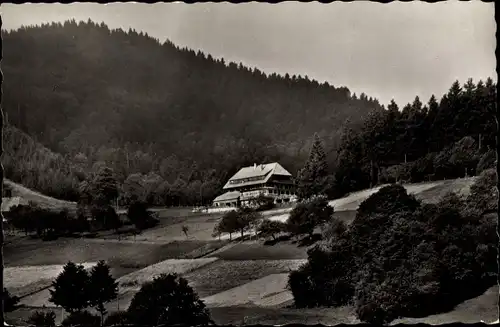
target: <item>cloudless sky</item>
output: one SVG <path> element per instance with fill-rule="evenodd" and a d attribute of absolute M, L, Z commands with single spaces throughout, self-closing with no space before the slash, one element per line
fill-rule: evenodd
<path fill-rule="evenodd" d="M 496 81 L 495 35 L 494 4 L 477 1 L 462 2 L 448 1 L 433 4 L 418 2 L 382 4 L 362 1 L 346 3 L 336 2 L 329 4 L 289 2 L 279 4 L 253 3 L 244 4 L 214 3 L 197 4 L 169 3 L 146 4 L 134 3 L 95 4 L 87 3 L 63 4 L 1 4 L 0 9 L 5 29 L 16 29 L 23 25 L 38 25 L 43 22 L 62 21 L 70 19 L 104 22 L 111 28 L 133 29 L 146 32 L 162 42 L 167 39 L 182 47 L 186 46 L 229 61 L 242 62 L 247 66 L 256 67 L 268 73 L 273 72 L 306 75 L 321 82 L 326 81 L 336 86 L 346 86 L 353 92 L 366 94 L 377 98 L 386 105 L 393 97 L 401 107 L 418 95 L 424 103 L 433 93 L 440 97 L 456 79 L 463 83 L 469 76 L 476 80 L 490 77 Z"/>

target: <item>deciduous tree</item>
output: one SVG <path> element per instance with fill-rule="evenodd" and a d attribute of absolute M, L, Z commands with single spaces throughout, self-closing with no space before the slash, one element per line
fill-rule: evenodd
<path fill-rule="evenodd" d="M 297 235 L 308 234 L 311 238 L 315 228 L 322 225 L 331 219 L 334 211 L 332 206 L 331 208 L 326 197 L 322 196 L 317 196 L 302 201 L 295 206 L 291 212 L 288 221 L 287 219 L 288 230 Z"/>
<path fill-rule="evenodd" d="M 132 323 L 144 326 L 171 325 L 179 324 L 193 326 L 206 325 L 212 323 L 209 312 L 203 302 L 189 285 L 187 280 L 176 274 L 163 274 L 155 278 L 150 282 L 146 282 L 134 296 L 128 309 L 128 314 Z"/>

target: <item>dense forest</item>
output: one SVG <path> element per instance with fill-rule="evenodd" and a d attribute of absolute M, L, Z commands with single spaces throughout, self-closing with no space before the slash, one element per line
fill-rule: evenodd
<path fill-rule="evenodd" d="M 226 63 L 203 53 L 177 47 L 169 41 L 161 43 L 145 34 L 132 31 L 110 30 L 105 24 L 68 21 L 63 24 L 56 23 L 39 26 L 24 27 L 17 30 L 3 33 L 5 47 L 2 67 L 5 77 L 3 106 L 8 115 L 9 122 L 55 153 L 59 153 L 71 163 L 92 171 L 94 165 L 107 165 L 114 170 L 120 182 L 132 174 L 154 174 L 153 179 L 161 178 L 171 188 L 187 190 L 191 184 L 199 195 L 201 184 L 218 184 L 204 187 L 205 198 L 211 200 L 224 179 L 242 166 L 264 161 L 278 161 L 295 174 L 307 156 L 308 146 L 315 131 L 321 135 L 329 147 L 329 160 L 335 161 L 341 124 L 347 119 L 357 120 L 374 108 L 381 108 L 379 102 L 362 94 L 357 96 L 344 87 L 337 87 L 312 81 L 308 77 L 268 75 L 237 63 Z M 185 195 L 181 201 L 196 202 L 201 199 Z"/>
<path fill-rule="evenodd" d="M 417 182 L 455 178 L 476 175 L 486 169 L 495 167 L 497 126 L 496 119 L 496 85 L 491 78 L 475 83 L 470 78 L 462 85 L 457 81 L 453 82 L 448 92 L 438 101 L 434 95 L 424 105 L 418 95 L 413 102 L 404 106 L 401 110 L 393 100 L 385 110 L 373 110 L 363 121 L 361 125 L 355 126 L 348 124 L 344 125 L 334 179 L 335 193 L 340 194 L 386 182 Z"/>
<path fill-rule="evenodd" d="M 434 96 L 425 104 L 418 98 L 400 109 L 393 101 L 385 108 L 378 101 L 364 94 L 357 96 L 344 87 L 321 84 L 307 77 L 269 74 L 202 53 L 176 46 L 168 40 L 163 43 L 141 32 L 109 29 L 105 24 L 69 21 L 21 28 L 14 31 L 3 31 L 4 53 L 2 68 L 5 76 L 3 106 L 8 118 L 5 159 L 6 177 L 51 195 L 71 200 L 78 200 L 81 185 L 103 167 L 111 168 L 120 186 L 120 199 L 125 203 L 132 192 L 147 202 L 164 205 L 183 205 L 208 204 L 217 195 L 228 177 L 242 166 L 260 162 L 278 161 L 295 175 L 307 160 L 315 132 L 322 139 L 329 177 L 328 195 L 335 196 L 392 179 L 411 181 L 440 178 L 450 178 L 476 173 L 477 165 L 490 166 L 494 163 L 496 85 L 492 80 L 455 82 L 441 100 Z"/>

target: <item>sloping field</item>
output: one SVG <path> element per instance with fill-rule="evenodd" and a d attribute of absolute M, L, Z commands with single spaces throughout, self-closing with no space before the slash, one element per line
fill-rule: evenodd
<path fill-rule="evenodd" d="M 354 313 L 354 308 L 347 306 L 335 308 L 322 308 L 300 309 L 277 307 L 260 307 L 248 305 L 238 305 L 240 306 L 211 307 L 210 310 L 213 318 L 217 324 L 245 324 L 249 325 L 254 324 L 273 325 L 296 324 L 316 324 L 333 325 L 342 323 L 347 324 L 356 324 L 361 322 L 356 317 Z M 483 321 L 487 323 L 491 323 L 498 320 L 498 298 L 499 286 L 493 286 L 482 295 L 464 302 L 451 311 L 422 318 L 401 318 L 394 321 L 389 325 L 404 324 L 418 324 L 420 323 L 434 325 L 451 323 L 455 322 L 470 323 L 476 323 Z"/>
<path fill-rule="evenodd" d="M 301 310 L 283 308 L 246 306 L 234 306 L 232 307 L 215 307 L 209 308 L 213 320 L 219 325 L 271 325 L 302 324 L 312 325 L 321 324 L 328 325 L 345 324 L 350 324 L 359 323 L 355 316 L 353 308 L 349 307 L 329 308 L 299 309 Z"/>
<path fill-rule="evenodd" d="M 286 289 L 288 278 L 288 273 L 282 273 L 280 274 L 272 274 L 231 289 L 202 299 L 208 307 L 222 307 L 243 305 L 270 306 L 277 306 L 294 298 L 291 293 L 291 292 Z"/>
<path fill-rule="evenodd" d="M 213 295 L 247 283 L 252 282 L 256 279 L 272 274 L 283 273 L 287 275 L 289 271 L 297 269 L 306 260 L 244 261 L 224 261 L 214 257 L 191 260 L 167 260 L 124 276 L 118 279 L 120 287 L 118 299 L 108 304 L 109 310 L 115 310 L 119 307 L 123 308 L 127 308 L 136 292 L 140 289 L 141 284 L 162 273 L 178 273 L 184 276 L 200 297 Z M 33 304 L 38 304 L 42 303 L 42 296 L 34 298 Z M 290 300 L 288 296 L 280 301 Z"/>
<path fill-rule="evenodd" d="M 391 326 L 399 323 L 406 324 L 415 324 L 422 323 L 434 325 L 457 322 L 466 323 L 477 323 L 481 321 L 488 323 L 498 320 L 499 313 L 498 304 L 499 286 L 495 285 L 487 290 L 485 293 L 477 297 L 464 302 L 455 307 L 455 309 L 449 312 L 433 315 L 423 318 L 403 318 L 392 321 Z"/>
<path fill-rule="evenodd" d="M 476 179 L 476 177 L 470 177 L 468 178 L 421 183 L 409 184 L 403 185 L 410 194 L 414 194 L 416 198 L 428 203 L 435 203 L 444 195 L 448 192 L 453 192 L 464 195 L 468 194 L 470 187 Z M 352 193 L 345 197 L 330 201 L 329 204 L 334 207 L 335 212 L 346 211 L 356 211 L 360 204 L 370 196 L 378 191 L 386 185 L 382 185 L 377 187 Z M 292 208 L 286 208 L 282 209 L 269 210 L 263 214 L 271 220 L 285 221 L 288 219 L 288 215 Z"/>
<path fill-rule="evenodd" d="M 58 308 L 59 309 L 51 308 L 43 308 L 41 307 L 36 309 L 27 307 L 20 307 L 14 311 L 5 313 L 5 318 L 6 322 L 11 326 L 30 326 L 26 322 L 29 318 L 35 311 L 48 312 L 53 311 L 56 315 L 55 323 L 56 321 L 56 326 L 60 326 L 63 318 L 62 309 Z M 67 317 L 67 314 L 63 315 Z"/>
<path fill-rule="evenodd" d="M 113 275 L 117 278 L 123 275 L 159 262 L 168 259 L 185 257 L 200 249 L 206 249 L 210 242 L 196 241 L 173 242 L 161 244 L 134 242 L 113 242 L 94 239 L 60 239 L 48 242 L 43 242 L 36 240 L 25 239 L 16 243 L 6 244 L 4 249 L 5 263 L 7 267 L 17 266 L 62 265 L 69 261 L 78 262 L 96 262 L 103 259 L 110 265 Z M 222 245 L 216 240 L 215 248 Z"/>
<path fill-rule="evenodd" d="M 166 260 L 123 276 L 117 280 L 119 284 L 119 293 L 117 299 L 107 304 L 108 310 L 115 310 L 119 308 L 127 309 L 136 292 L 140 290 L 142 283 L 153 280 L 154 277 L 164 273 L 177 273 L 183 275 L 209 265 L 219 259 L 215 257 L 209 257 L 211 258 L 189 259 L 177 259 Z M 219 281 L 214 280 L 210 280 L 211 283 L 216 283 Z"/>
<path fill-rule="evenodd" d="M 123 303 L 123 309 L 127 307 L 134 295 L 140 288 L 143 283 L 151 280 L 155 277 L 163 273 L 176 273 L 183 274 L 208 264 L 218 259 L 217 258 L 191 259 L 169 259 L 125 275 L 117 279 L 119 286 L 118 302 Z M 23 305 L 33 307 L 53 307 L 54 305 L 49 302 L 50 294 L 49 289 L 44 290 L 26 297 L 21 302 Z M 108 305 L 109 308 L 117 308 L 116 300 Z"/>
<path fill-rule="evenodd" d="M 111 272 L 116 279 L 143 268 L 154 269 L 154 264 L 168 259 L 181 257 L 205 246 L 207 242 L 174 242 L 167 244 L 148 244 L 137 242 L 128 242 L 124 243 L 82 239 L 60 239 L 52 242 L 41 242 L 37 240 L 24 240 L 15 244 L 7 244 L 5 254 L 6 266 L 30 266 L 33 271 L 39 271 L 48 265 L 65 265 L 68 261 L 79 262 L 95 262 L 99 260 L 105 260 L 111 266 Z M 11 291 L 16 296 L 20 292 L 27 294 L 37 289 L 43 289 L 22 299 L 22 304 L 32 307 L 52 306 L 48 301 L 50 295 L 49 290 L 43 288 L 50 285 L 51 279 L 43 279 Z M 57 274 L 54 269 L 45 274 Z M 31 279 L 26 277 L 27 282 Z M 35 266 L 39 266 L 38 270 Z"/>
<path fill-rule="evenodd" d="M 44 307 L 57 308 L 54 304 L 49 302 L 50 296 L 50 290 L 49 288 L 45 288 L 45 289 L 25 297 L 21 299 L 20 304 L 27 307 Z"/>
<path fill-rule="evenodd" d="M 164 217 L 168 218 L 169 217 L 177 217 L 184 218 L 191 217 L 204 216 L 208 214 L 204 213 L 198 212 L 193 212 L 193 209 L 190 207 L 180 207 L 164 208 L 158 207 L 160 208 L 153 207 L 149 209 L 152 211 L 155 211 L 159 213 L 160 218 Z"/>
<path fill-rule="evenodd" d="M 259 242 L 246 241 L 232 244 L 222 248 L 211 255 L 216 256 L 223 260 L 230 260 L 234 261 L 243 260 L 282 260 L 303 259 L 307 258 L 307 247 L 297 247 L 296 245 L 288 243 L 280 243 L 273 245 L 265 245 Z"/>
<path fill-rule="evenodd" d="M 301 258 L 300 260 L 257 260 L 231 261 L 219 260 L 203 267 L 186 274 L 184 277 L 189 281 L 191 286 L 196 290 L 200 297 L 210 296 L 218 293 L 223 292 L 271 274 L 287 273 L 298 268 L 307 261 Z"/>
<path fill-rule="evenodd" d="M 25 187 L 8 179 L 4 179 L 4 184 L 12 189 L 13 196 L 19 196 L 27 201 L 31 201 L 37 204 L 43 208 L 55 210 L 60 210 L 67 209 L 71 212 L 76 212 L 76 203 L 57 199 L 47 196 L 35 191 Z"/>
<path fill-rule="evenodd" d="M 160 226 L 155 228 L 143 231 L 141 234 L 136 236 L 135 240 L 139 241 L 167 242 L 174 241 L 184 241 L 188 240 L 205 241 L 214 240 L 212 233 L 220 215 L 210 215 L 206 214 L 201 216 L 183 217 L 172 217 L 172 222 L 168 223 L 163 221 L 171 219 L 167 217 L 160 218 L 162 222 Z M 182 226 L 187 225 L 189 229 L 187 238 L 182 231 Z M 129 239 L 133 240 L 135 236 L 128 236 L 124 239 Z"/>
<path fill-rule="evenodd" d="M 32 266 L 10 267 L 6 267 L 4 271 L 4 285 L 12 294 L 21 297 L 34 293 L 50 286 L 52 282 L 63 270 L 63 265 L 44 265 L 42 266 Z M 94 262 L 81 263 L 85 269 L 89 269 L 97 263 Z"/>
<path fill-rule="evenodd" d="M 472 177 L 468 178 L 464 178 L 451 180 L 442 181 L 437 185 L 431 188 L 427 188 L 418 192 L 414 193 L 417 199 L 421 200 L 427 203 L 435 203 L 447 193 L 449 192 L 453 192 L 459 195 L 468 195 L 470 191 L 470 188 L 477 179 L 477 177 Z"/>
<path fill-rule="evenodd" d="M 151 265 L 147 267 L 128 274 L 121 277 L 117 280 L 121 288 L 131 286 L 137 287 L 137 291 L 142 284 L 148 281 L 152 281 L 156 277 L 163 273 L 168 274 L 173 273 L 184 274 L 218 260 L 218 258 L 210 257 L 212 258 L 188 259 L 170 259 Z"/>
<path fill-rule="evenodd" d="M 425 202 L 435 202 L 442 196 L 451 191 L 461 194 L 467 194 L 471 186 L 477 178 L 472 177 L 470 178 L 466 178 L 450 180 L 421 183 L 409 184 L 403 185 L 409 194 L 414 194 L 416 197 Z M 330 201 L 330 205 L 332 205 L 336 211 L 345 211 L 356 210 L 360 204 L 370 196 L 386 185 L 381 186 L 353 193 L 343 198 Z"/>

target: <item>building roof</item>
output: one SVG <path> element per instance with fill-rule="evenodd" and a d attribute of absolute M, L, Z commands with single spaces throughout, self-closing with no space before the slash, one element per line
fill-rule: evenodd
<path fill-rule="evenodd" d="M 238 199 L 241 195 L 242 194 L 238 191 L 230 191 L 220 195 L 213 200 L 215 202 L 224 201 L 228 201 Z"/>
<path fill-rule="evenodd" d="M 254 164 L 253 166 L 245 167 L 241 168 L 236 174 L 232 176 L 223 188 L 223 189 L 227 189 L 244 186 L 257 184 L 264 183 L 273 175 L 292 176 L 286 169 L 282 167 L 279 163 L 275 162 L 275 163 L 262 164 L 258 165 Z"/>
<path fill-rule="evenodd" d="M 10 211 L 13 207 L 21 205 L 27 205 L 28 203 L 27 201 L 20 197 L 4 197 L 6 198 L 2 198 L 1 211 L 2 212 L 6 212 Z"/>

